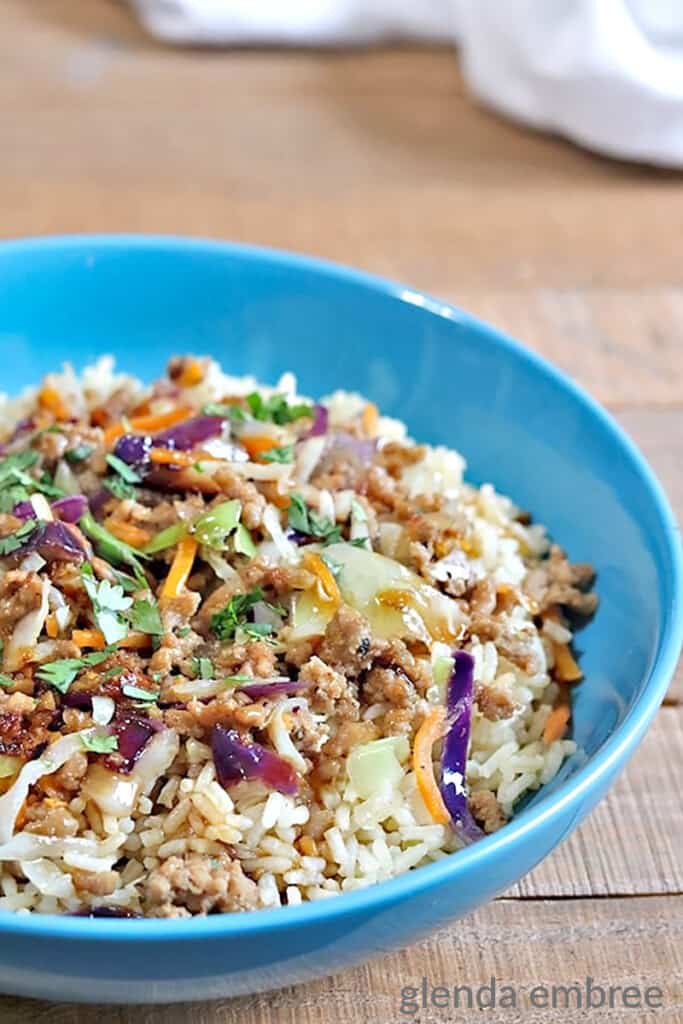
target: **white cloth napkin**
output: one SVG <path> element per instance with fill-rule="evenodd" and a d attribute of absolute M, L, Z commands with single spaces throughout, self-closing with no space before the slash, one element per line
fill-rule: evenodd
<path fill-rule="evenodd" d="M 665 165 L 683 166 L 683 0 L 291 0 L 131 0 L 149 32 L 168 42 L 212 45 L 273 43 L 288 45 L 352 45 L 401 38 L 458 42 L 465 76 L 470 89 L 484 102 L 519 120 L 566 135 L 578 143 L 607 154 Z"/>

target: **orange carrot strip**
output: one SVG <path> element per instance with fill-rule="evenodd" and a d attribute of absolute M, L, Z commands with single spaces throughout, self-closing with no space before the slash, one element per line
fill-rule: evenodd
<path fill-rule="evenodd" d="M 117 520 L 110 516 L 105 520 L 104 525 L 115 537 L 127 544 L 135 548 L 141 548 L 145 546 L 151 538 L 150 533 L 146 530 L 133 524 Z"/>
<path fill-rule="evenodd" d="M 317 553 L 306 551 L 303 558 L 304 567 L 316 576 L 318 580 L 323 594 L 326 600 L 333 603 L 336 608 L 341 602 L 341 595 L 335 579 L 332 573 L 324 561 Z"/>
<path fill-rule="evenodd" d="M 104 637 L 100 630 L 96 629 L 73 629 L 71 640 L 78 646 L 93 648 L 99 650 L 103 649 L 106 645 Z"/>
<path fill-rule="evenodd" d="M 70 419 L 70 413 L 58 391 L 53 387 L 49 385 L 45 385 L 40 391 L 38 397 L 39 405 L 43 408 L 52 412 L 57 420 L 66 420 Z"/>
<path fill-rule="evenodd" d="M 549 744 L 562 737 L 566 729 L 570 716 L 570 706 L 564 703 L 556 706 L 550 713 L 546 722 L 543 735 L 543 740 L 545 744 Z"/>
<path fill-rule="evenodd" d="M 161 590 L 161 598 L 170 599 L 176 597 L 184 587 L 190 573 L 198 547 L 198 542 L 189 535 L 185 535 L 178 543 L 171 568 Z"/>
<path fill-rule="evenodd" d="M 418 788 L 425 805 L 435 823 L 446 824 L 451 820 L 435 779 L 432 760 L 433 745 L 443 736 L 445 724 L 445 709 L 441 706 L 435 706 L 428 712 L 415 736 L 412 761 Z"/>
<path fill-rule="evenodd" d="M 48 614 L 45 625 L 48 637 L 52 638 L 56 638 L 59 634 L 59 630 L 57 622 L 54 614 Z"/>
<path fill-rule="evenodd" d="M 180 451 L 164 448 L 152 448 L 149 453 L 149 457 L 152 462 L 159 465 L 173 465 L 186 468 L 192 467 L 198 460 L 198 455 Z"/>
<path fill-rule="evenodd" d="M 197 385 L 204 379 L 204 369 L 201 363 L 195 359 L 190 359 L 185 362 L 181 373 L 176 382 L 182 387 L 189 388 Z"/>
<path fill-rule="evenodd" d="M 554 678 L 561 682 L 575 682 L 583 678 L 583 674 L 572 653 L 568 644 L 553 642 L 553 647 L 555 663 L 553 672 Z"/>
<path fill-rule="evenodd" d="M 279 442 L 276 438 L 266 435 L 246 435 L 239 438 L 240 442 L 246 449 L 249 455 L 252 460 L 257 460 L 262 453 L 270 450 L 279 446 Z"/>
<path fill-rule="evenodd" d="M 128 635 L 117 642 L 116 647 L 133 650 L 146 649 L 151 646 L 153 638 L 148 634 L 138 631 L 131 631 Z"/>
<path fill-rule="evenodd" d="M 376 435 L 379 421 L 379 413 L 376 405 L 371 402 L 367 402 L 363 410 L 361 422 L 364 430 L 368 436 L 373 437 Z"/>
<path fill-rule="evenodd" d="M 134 417 L 130 419 L 130 428 L 136 433 L 154 433 L 172 426 L 190 417 L 193 413 L 192 408 L 181 406 L 164 413 L 139 416 Z M 121 423 L 114 423 L 105 430 L 104 435 L 105 444 L 109 445 L 125 432 L 127 428 Z"/>

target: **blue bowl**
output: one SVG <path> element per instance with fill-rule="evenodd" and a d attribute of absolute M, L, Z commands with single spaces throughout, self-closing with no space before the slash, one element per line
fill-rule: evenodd
<path fill-rule="evenodd" d="M 549 853 L 597 803 L 632 754 L 665 693 L 681 644 L 681 551 L 673 516 L 654 476 L 635 447 L 598 405 L 555 369 L 490 326 L 411 289 L 310 259 L 245 247 L 165 238 L 83 238 L 31 240 L 0 246 L 0 347 L 6 387 L 14 393 L 66 359 L 80 367 L 102 353 L 115 352 L 121 367 L 146 377 L 156 375 L 173 352 L 212 353 L 234 374 L 252 372 L 267 382 L 295 368 L 303 393 L 319 394 L 340 387 L 363 390 L 388 412 L 406 420 L 413 437 L 451 445 L 466 454 L 473 481 L 491 481 L 549 527 L 574 560 L 591 561 L 598 569 L 599 612 L 579 638 L 586 680 L 574 690 L 574 736 L 580 748 L 552 783 L 537 793 L 502 831 L 455 855 L 386 883 L 326 901 L 278 910 L 186 920 L 116 920 L 0 915 L 0 989 L 22 995 L 100 1002 L 164 1002 L 241 994 L 309 980 L 407 943 L 482 904 L 511 885 Z"/>

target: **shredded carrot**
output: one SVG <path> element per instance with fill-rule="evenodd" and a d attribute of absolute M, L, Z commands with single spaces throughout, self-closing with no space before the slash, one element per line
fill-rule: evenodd
<path fill-rule="evenodd" d="M 362 425 L 365 432 L 370 438 L 376 436 L 379 419 L 379 413 L 376 405 L 371 402 L 367 402 L 363 410 L 362 417 Z"/>
<path fill-rule="evenodd" d="M 145 546 L 151 538 L 151 534 L 145 529 L 134 524 L 115 519 L 112 515 L 105 520 L 103 525 L 117 538 L 127 544 L 135 548 L 141 548 Z"/>
<path fill-rule="evenodd" d="M 58 636 L 59 632 L 58 624 L 54 614 L 48 614 L 46 621 L 45 626 L 48 637 L 55 638 Z"/>
<path fill-rule="evenodd" d="M 583 674 L 572 653 L 568 644 L 553 642 L 553 647 L 555 664 L 553 674 L 555 679 L 561 682 L 575 682 L 583 678 Z"/>
<path fill-rule="evenodd" d="M 239 440 L 246 449 L 251 459 L 258 461 L 261 454 L 274 448 L 278 447 L 279 443 L 278 439 L 267 435 L 244 435 Z"/>
<path fill-rule="evenodd" d="M 543 740 L 545 744 L 550 744 L 563 736 L 570 717 L 570 704 L 562 703 L 553 708 L 546 722 L 543 734 Z"/>
<path fill-rule="evenodd" d="M 185 468 L 193 466 L 198 461 L 198 456 L 182 451 L 178 451 L 165 448 L 152 448 L 149 453 L 150 461 L 158 465 L 172 465 Z"/>
<path fill-rule="evenodd" d="M 191 359 L 185 362 L 181 373 L 176 382 L 182 387 L 189 388 L 197 385 L 204 379 L 204 369 L 202 364 L 199 360 Z"/>
<path fill-rule="evenodd" d="M 131 410 L 130 417 L 138 417 L 145 416 L 150 414 L 150 399 L 144 399 Z"/>
<path fill-rule="evenodd" d="M 69 420 L 71 415 L 57 389 L 49 385 L 45 385 L 39 393 L 38 398 L 39 405 L 43 408 L 53 413 L 57 420 Z"/>
<path fill-rule="evenodd" d="M 101 650 L 107 646 L 104 636 L 100 630 L 94 629 L 75 629 L 72 633 L 72 640 L 80 647 Z M 152 642 L 152 637 L 140 631 L 131 631 L 128 635 L 117 642 L 115 647 L 134 650 L 148 648 Z"/>
<path fill-rule="evenodd" d="M 176 597 L 182 590 L 185 585 L 191 570 L 199 544 L 194 537 L 186 534 L 178 543 L 171 568 L 161 590 L 161 598 L 168 599 Z"/>
<path fill-rule="evenodd" d="M 313 552 L 305 551 L 303 559 L 303 566 L 317 577 L 322 593 L 327 601 L 331 602 L 337 608 L 341 602 L 341 595 L 334 576 L 319 554 Z"/>
<path fill-rule="evenodd" d="M 86 647 L 92 648 L 100 650 L 106 646 L 105 639 L 100 630 L 96 629 L 73 629 L 71 638 L 74 643 L 81 648 Z"/>
<path fill-rule="evenodd" d="M 446 824 L 451 820 L 435 779 L 432 760 L 433 745 L 443 736 L 445 721 L 445 709 L 441 706 L 435 706 L 428 712 L 415 736 L 412 762 L 418 788 L 425 805 L 435 823 Z"/>
<path fill-rule="evenodd" d="M 190 417 L 194 411 L 188 407 L 181 406 L 164 413 L 131 417 L 130 422 L 130 429 L 136 433 L 147 433 L 152 434 L 172 426 Z M 110 445 L 128 430 L 124 423 L 120 422 L 107 427 L 104 433 L 104 440 L 106 445 Z"/>

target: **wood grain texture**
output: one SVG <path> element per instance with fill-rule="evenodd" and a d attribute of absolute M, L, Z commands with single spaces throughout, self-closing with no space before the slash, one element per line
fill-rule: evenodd
<path fill-rule="evenodd" d="M 683 1018 L 683 896 L 601 900 L 597 899 L 537 901 L 532 904 L 501 899 L 419 944 L 351 971 L 311 984 L 229 1001 L 168 1007 L 88 1007 L 0 998 L 0 1019 L 6 1024 L 130 1024 L 265 1024 L 275 1020 L 280 1024 L 317 1024 L 321 1021 L 339 1021 L 348 1024 L 394 1024 L 401 1019 L 421 1024 L 455 1024 L 483 1019 L 492 1024 L 547 1024 L 551 1019 L 573 1024 L 591 1019 L 612 1022 L 653 1020 L 653 1011 L 576 1009 L 576 995 L 571 995 L 571 1006 L 564 1010 L 564 997 L 559 992 L 556 1016 L 530 1005 L 530 991 L 537 985 L 584 985 L 588 976 L 596 984 L 661 988 L 663 1006 L 655 1012 L 658 1024 L 676 1024 Z M 401 989 L 408 986 L 421 990 L 423 977 L 429 989 L 446 986 L 450 991 L 450 1008 L 428 1005 L 414 1013 L 401 1013 Z M 476 993 L 480 986 L 489 984 L 495 977 L 499 994 L 503 985 L 515 985 L 518 1009 L 476 1009 Z M 453 1009 L 453 987 L 468 986 L 473 990 L 473 1009 Z"/>
<path fill-rule="evenodd" d="M 562 367 L 612 409 L 649 458 L 670 496 L 679 521 L 683 516 L 683 177 L 608 161 L 502 121 L 469 100 L 452 51 L 398 48 L 350 53 L 206 52 L 162 48 L 144 35 L 123 3 L 112 0 L 0 0 L 0 237 L 74 231 L 147 231 L 231 238 L 306 251 L 394 277 L 458 303 L 498 325 Z M 412 1018 L 400 1013 L 400 985 L 485 983 L 492 975 L 525 986 L 582 979 L 662 985 L 666 996 L 657 1021 L 682 1020 L 683 814 L 677 768 L 683 747 L 683 672 L 679 669 L 665 707 L 624 775 L 579 831 L 505 897 L 421 944 L 346 974 L 300 988 L 228 1003 L 162 1008 L 87 1008 L 0 998 L 2 1024 L 181 1024 L 386 1022 Z M 420 1024 L 481 1019 L 481 1013 L 431 1008 L 419 1011 Z M 525 1004 L 520 1013 L 487 1011 L 486 1021 L 547 1021 L 548 1015 Z M 603 1020 L 651 1020 L 631 1010 L 600 1014 Z M 569 1022 L 585 1019 L 574 1010 L 561 1016 Z"/>

